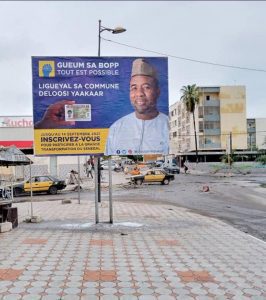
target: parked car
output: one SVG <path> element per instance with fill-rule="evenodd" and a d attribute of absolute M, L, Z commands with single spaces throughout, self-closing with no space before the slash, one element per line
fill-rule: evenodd
<path fill-rule="evenodd" d="M 157 160 L 155 163 L 155 167 L 162 167 L 162 166 L 164 163 L 165 162 L 161 160 Z"/>
<path fill-rule="evenodd" d="M 178 174 L 180 173 L 180 169 L 179 168 L 176 164 L 174 164 L 164 167 L 164 169 L 167 173 L 172 174 Z"/>
<path fill-rule="evenodd" d="M 103 170 L 109 170 L 109 161 L 102 161 L 100 164 L 100 169 Z M 111 169 L 114 170 L 116 166 L 116 162 L 115 161 L 111 161 Z"/>
<path fill-rule="evenodd" d="M 162 169 L 156 169 L 152 170 L 148 170 L 145 174 L 143 174 L 132 176 L 130 178 L 130 182 L 135 184 L 140 185 L 143 183 L 145 183 L 158 182 L 162 184 L 167 185 L 175 178 L 173 174 L 169 174 Z"/>
<path fill-rule="evenodd" d="M 45 175 L 47 176 L 33 176 L 32 179 L 32 189 L 33 193 L 40 192 L 45 192 L 52 195 L 57 194 L 58 189 L 59 190 L 63 190 L 66 186 L 65 180 L 61 180 L 49 175 Z M 30 185 L 30 180 L 13 184 L 13 195 L 14 197 L 19 196 L 30 193 L 31 190 Z"/>
<path fill-rule="evenodd" d="M 58 190 L 63 190 L 66 186 L 66 184 L 64 180 L 60 180 L 52 176 L 48 175 L 46 176 L 36 176 L 32 177 L 32 191 L 35 192 L 46 192 L 53 195 L 56 194 Z M 28 179 L 24 184 L 24 191 L 26 192 L 30 192 L 30 182 Z"/>

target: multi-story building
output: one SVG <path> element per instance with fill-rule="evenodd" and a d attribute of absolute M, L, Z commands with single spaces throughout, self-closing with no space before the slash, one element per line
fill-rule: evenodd
<path fill-rule="evenodd" d="M 254 118 L 252 119 L 247 119 L 247 141 L 248 149 L 252 151 L 260 150 L 262 149 L 266 149 L 266 118 Z"/>
<path fill-rule="evenodd" d="M 15 146 L 28 155 L 33 162 L 31 169 L 32 175 L 39 175 L 50 174 L 58 177 L 65 178 L 69 171 L 73 169 L 77 171 L 79 167 L 82 171 L 84 170 L 83 166 L 90 156 L 57 156 L 37 157 L 33 155 L 33 145 L 34 141 L 33 126 L 33 120 L 32 116 L 0 116 L 0 147 L 6 147 Z M 28 178 L 29 174 L 29 166 L 17 166 L 8 168 L 0 167 L 0 180 L 12 175 L 16 180 Z"/>
<path fill-rule="evenodd" d="M 246 95 L 244 86 L 221 86 L 219 87 L 199 87 L 199 103 L 195 109 L 195 127 L 197 138 L 197 142 L 198 150 L 205 153 L 210 152 L 226 150 L 229 142 L 231 132 L 232 149 L 247 149 L 247 134 L 246 111 Z M 195 152 L 196 149 L 194 129 L 192 114 L 186 111 L 186 107 L 182 101 L 178 101 L 170 107 L 170 152 L 176 154 Z"/>

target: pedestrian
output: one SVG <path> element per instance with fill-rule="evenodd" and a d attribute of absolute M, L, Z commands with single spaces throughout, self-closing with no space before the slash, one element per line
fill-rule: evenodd
<path fill-rule="evenodd" d="M 89 162 L 87 165 L 86 171 L 88 179 L 91 175 L 91 178 L 93 178 L 92 168 L 92 164 Z"/>
<path fill-rule="evenodd" d="M 188 169 L 188 168 L 184 163 L 184 169 L 185 175 L 187 173 Z"/>
<path fill-rule="evenodd" d="M 74 170 L 71 170 L 67 175 L 66 182 L 67 184 L 72 185 L 73 185 L 78 182 L 77 177 L 76 179 L 76 174 L 77 174 L 79 173 Z"/>

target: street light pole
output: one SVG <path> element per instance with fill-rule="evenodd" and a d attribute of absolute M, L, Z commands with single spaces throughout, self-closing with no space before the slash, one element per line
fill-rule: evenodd
<path fill-rule="evenodd" d="M 98 37 L 98 57 L 100 57 L 101 53 L 100 55 L 101 45 L 101 20 L 99 20 L 99 24 Z"/>
<path fill-rule="evenodd" d="M 112 33 L 113 34 L 117 34 L 122 33 L 126 31 L 127 30 L 122 27 L 110 28 L 102 26 L 101 21 L 100 19 L 98 22 L 98 57 L 102 56 L 101 55 L 101 33 L 104 31 L 108 31 Z M 100 161 L 100 157 L 97 157 L 97 171 L 95 175 L 95 196 L 96 202 L 101 202 L 101 178 Z M 110 171 L 109 174 L 109 190 L 110 190 L 111 179 Z M 97 222 L 98 224 L 97 219 L 98 212 L 96 214 L 96 224 Z M 110 218 L 112 224 L 112 217 L 110 212 Z M 111 192 L 109 191 L 109 197 L 111 197 Z M 111 166 L 110 167 L 111 164 L 109 160 L 109 162 L 109 169 Z M 96 210 L 98 211 L 98 204 Z M 111 198 L 110 201 L 111 203 Z"/>
<path fill-rule="evenodd" d="M 99 22 L 98 37 L 98 57 L 102 56 L 101 55 L 101 33 L 104 31 L 108 31 L 112 33 L 113 34 L 117 34 L 125 32 L 127 30 L 124 28 L 119 26 L 114 28 L 110 28 L 102 26 L 101 24 L 101 20 L 97 21 Z"/>

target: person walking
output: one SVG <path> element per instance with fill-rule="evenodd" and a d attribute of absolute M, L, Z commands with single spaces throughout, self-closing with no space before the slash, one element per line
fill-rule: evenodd
<path fill-rule="evenodd" d="M 93 177 L 92 168 L 92 164 L 90 163 L 88 163 L 87 168 L 87 176 L 89 179 L 90 175 L 92 179 Z"/>

